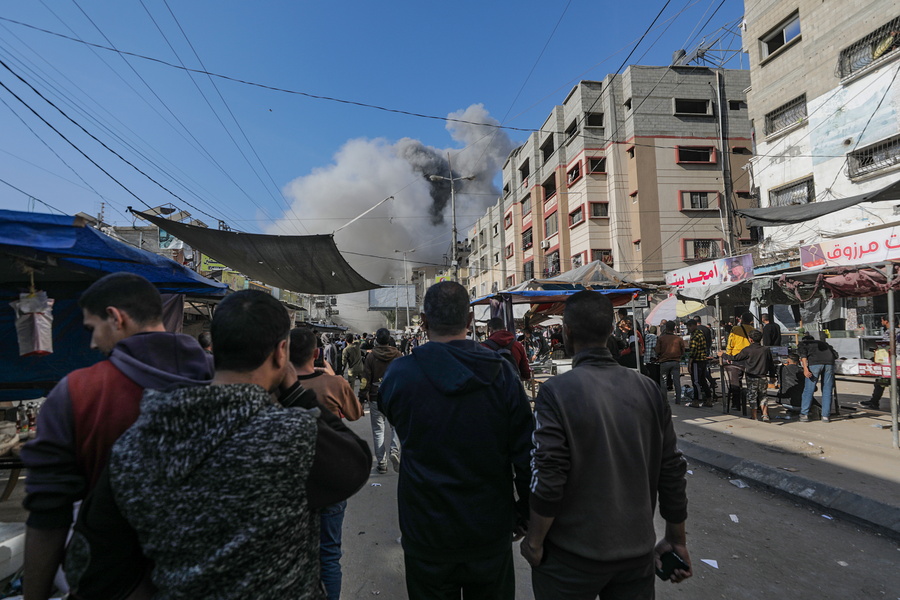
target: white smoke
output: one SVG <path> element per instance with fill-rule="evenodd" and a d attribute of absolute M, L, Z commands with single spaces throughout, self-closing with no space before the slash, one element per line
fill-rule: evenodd
<path fill-rule="evenodd" d="M 387 197 L 394 198 L 335 235 L 335 241 L 349 263 L 371 282 L 384 283 L 403 278 L 402 251 L 417 250 L 407 254 L 411 266 L 420 263 L 445 264 L 451 236 L 450 209 L 450 188 L 448 182 L 431 182 L 427 177 L 434 175 L 449 177 L 448 152 L 452 163 L 454 178 L 474 176 L 475 180 L 455 182 L 457 225 L 461 239 L 486 209 L 497 201 L 500 192 L 494 184 L 495 178 L 514 145 L 503 130 L 490 126 L 499 124 L 480 103 L 447 116 L 470 123 L 448 121 L 446 127 L 455 146 L 443 149 L 425 145 L 419 140 L 404 138 L 394 142 L 382 138 L 349 140 L 334 156 L 332 163 L 288 183 L 283 190 L 293 209 L 268 229 L 270 233 L 282 234 L 331 233 Z"/>

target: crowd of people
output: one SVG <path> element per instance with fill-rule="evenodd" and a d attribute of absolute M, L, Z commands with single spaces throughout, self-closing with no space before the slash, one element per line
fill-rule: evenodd
<path fill-rule="evenodd" d="M 515 583 L 512 555 L 514 541 L 531 566 L 535 598 L 594 597 L 652 598 L 655 575 L 677 583 L 692 575 L 686 540 L 686 463 L 677 448 L 669 405 L 659 387 L 634 370 L 623 368 L 608 348 L 615 320 L 608 298 L 585 291 L 569 297 L 558 336 L 573 360 L 573 369 L 544 383 L 532 409 L 522 386 L 534 341 L 519 340 L 494 320 L 483 343 L 472 338 L 467 290 L 452 281 L 435 284 L 425 295 L 421 327 L 427 339 L 401 336 L 397 344 L 387 330 L 340 340 L 292 326 L 283 305 L 266 293 L 248 290 L 229 295 L 217 307 L 205 347 L 192 337 L 163 330 L 161 297 L 150 282 L 124 272 L 100 279 L 82 294 L 80 304 L 93 346 L 108 359 L 68 374 L 49 395 L 39 417 L 37 436 L 21 452 L 28 469 L 26 496 L 25 598 L 46 599 L 59 587 L 75 598 L 340 598 L 341 527 L 346 504 L 373 473 L 372 451 L 345 423 L 371 412 L 376 474 L 386 472 L 388 461 L 399 474 L 397 506 L 409 598 L 514 598 Z M 667 528 L 658 541 L 652 524 L 657 504 Z"/>

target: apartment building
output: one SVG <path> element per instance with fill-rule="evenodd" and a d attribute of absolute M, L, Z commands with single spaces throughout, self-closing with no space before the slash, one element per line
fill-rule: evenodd
<path fill-rule="evenodd" d="M 862 0 L 851 4 L 816 0 L 756 0 L 745 2 L 744 49 L 749 55 L 751 85 L 747 98 L 755 142 L 755 156 L 751 159 L 753 180 L 762 207 L 790 206 L 846 198 L 879 190 L 900 179 L 900 81 L 900 4 L 883 0 Z M 900 201 L 859 204 L 800 224 L 763 228 L 760 257 L 772 260 L 794 256 L 799 245 L 813 243 L 823 238 L 844 236 L 898 221 Z"/>
<path fill-rule="evenodd" d="M 750 244 L 748 232 L 732 232 L 727 225 L 728 206 L 750 207 L 750 180 L 744 168 L 750 156 L 750 129 L 744 92 L 749 85 L 749 72 L 692 66 L 632 66 L 620 75 L 609 75 L 602 81 L 580 81 L 527 141 L 511 153 L 503 167 L 503 196 L 477 223 L 470 236 L 478 235 L 478 268 L 471 271 L 468 284 L 474 296 L 495 288 L 503 289 L 534 277 L 549 277 L 594 260 L 602 260 L 619 271 L 646 282 L 663 282 L 665 272 L 731 252 L 740 253 L 740 243 Z"/>

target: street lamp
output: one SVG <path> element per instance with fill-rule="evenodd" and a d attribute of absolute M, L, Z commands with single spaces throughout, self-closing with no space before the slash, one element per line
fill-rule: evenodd
<path fill-rule="evenodd" d="M 476 176 L 458 177 L 456 178 L 452 177 L 452 167 L 450 159 L 450 154 L 448 151 L 448 168 L 450 172 L 450 177 L 446 177 L 438 175 L 432 175 L 428 178 L 432 181 L 440 181 L 442 180 L 450 182 L 451 194 L 452 230 L 451 267 L 452 273 L 451 277 L 454 282 L 458 282 L 458 254 L 457 241 L 458 235 L 456 217 L 455 190 L 454 182 L 464 180 L 473 180 Z"/>
<path fill-rule="evenodd" d="M 406 298 L 406 315 L 407 329 L 410 325 L 409 306 L 409 289 L 410 280 L 409 273 L 407 269 L 407 254 L 415 252 L 415 248 L 408 250 L 394 250 L 395 253 L 402 253 L 404 262 L 404 275 Z"/>

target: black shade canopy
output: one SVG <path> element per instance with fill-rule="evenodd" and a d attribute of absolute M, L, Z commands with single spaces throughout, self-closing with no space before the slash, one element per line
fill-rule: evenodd
<path fill-rule="evenodd" d="M 748 226 L 769 227 L 802 223 L 865 202 L 900 200 L 900 180 L 881 189 L 871 192 L 835 200 L 795 205 L 757 208 L 736 209 L 734 214 L 744 217 Z"/>
<path fill-rule="evenodd" d="M 364 278 L 349 265 L 337 248 L 332 235 L 280 236 L 216 230 L 171 221 L 161 217 L 133 211 L 135 215 L 150 222 L 219 262 L 247 276 L 272 286 L 301 293 L 331 295 L 363 291 L 380 287 Z"/>

